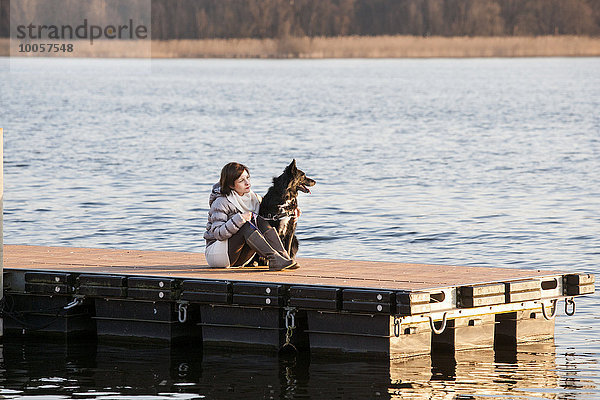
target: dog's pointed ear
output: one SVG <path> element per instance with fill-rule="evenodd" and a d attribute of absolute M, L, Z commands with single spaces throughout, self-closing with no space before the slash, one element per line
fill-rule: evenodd
<path fill-rule="evenodd" d="M 294 158 L 290 164 L 289 163 L 288 169 L 291 171 L 289 172 L 293 172 L 297 171 L 296 161 Z"/>

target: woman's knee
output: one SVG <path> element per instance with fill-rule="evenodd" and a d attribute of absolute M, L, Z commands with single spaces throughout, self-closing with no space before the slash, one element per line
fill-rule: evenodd
<path fill-rule="evenodd" d="M 238 235 L 244 238 L 248 237 L 251 234 L 256 230 L 254 226 L 249 222 L 245 222 L 242 226 L 234 236 Z"/>
<path fill-rule="evenodd" d="M 264 232 L 272 227 L 270 223 L 265 219 L 262 217 L 257 215 L 256 218 L 257 226 L 261 232 Z"/>

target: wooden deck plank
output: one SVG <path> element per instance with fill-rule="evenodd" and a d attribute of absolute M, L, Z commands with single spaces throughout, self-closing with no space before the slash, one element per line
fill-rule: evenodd
<path fill-rule="evenodd" d="M 340 260 L 309 258 L 298 258 L 301 269 L 277 272 L 268 272 L 266 268 L 212 269 L 208 267 L 203 254 L 186 252 L 77 248 L 69 247 L 52 247 L 17 245 L 4 245 L 4 269 L 16 269 L 37 270 L 166 277 L 189 279 L 208 279 L 306 285 L 316 285 L 401 290 L 418 290 L 459 286 L 491 282 L 500 282 L 534 277 L 553 276 L 561 273 L 554 271 L 526 270 L 504 268 L 470 267 L 347 260 Z"/>

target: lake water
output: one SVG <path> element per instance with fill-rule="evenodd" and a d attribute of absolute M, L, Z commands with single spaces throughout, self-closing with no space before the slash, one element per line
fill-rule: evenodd
<path fill-rule="evenodd" d="M 600 58 L 544 59 L 385 60 L 115 60 L 15 59 L 0 74 L 0 124 L 4 129 L 4 243 L 19 244 L 192 251 L 202 252 L 209 191 L 224 163 L 235 160 L 250 166 L 255 191 L 265 194 L 271 181 L 292 160 L 318 182 L 311 195 L 300 194 L 299 256 L 504 267 L 600 273 Z M 298 360 L 251 353 L 192 353 L 188 351 L 95 344 L 4 343 L 0 379 L 0 395 L 6 398 L 149 399 L 227 398 L 405 398 L 600 399 L 600 309 L 595 295 L 577 300 L 577 315 L 557 317 L 555 343 L 524 346 L 514 354 L 470 351 L 448 360 L 413 360 L 405 364 L 369 360 Z"/>

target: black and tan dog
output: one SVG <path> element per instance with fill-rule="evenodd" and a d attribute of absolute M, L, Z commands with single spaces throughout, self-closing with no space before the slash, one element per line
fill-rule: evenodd
<path fill-rule="evenodd" d="M 307 177 L 305 173 L 297 168 L 295 158 L 285 169 L 280 176 L 273 178 L 273 184 L 269 189 L 262 201 L 260 206 L 259 215 L 266 219 L 277 231 L 281 239 L 283 244 L 291 258 L 294 258 L 298 250 L 298 241 L 295 234 L 297 223 L 298 204 L 297 199 L 298 191 L 310 193 L 309 187 L 314 186 L 316 182 L 312 178 Z"/>

